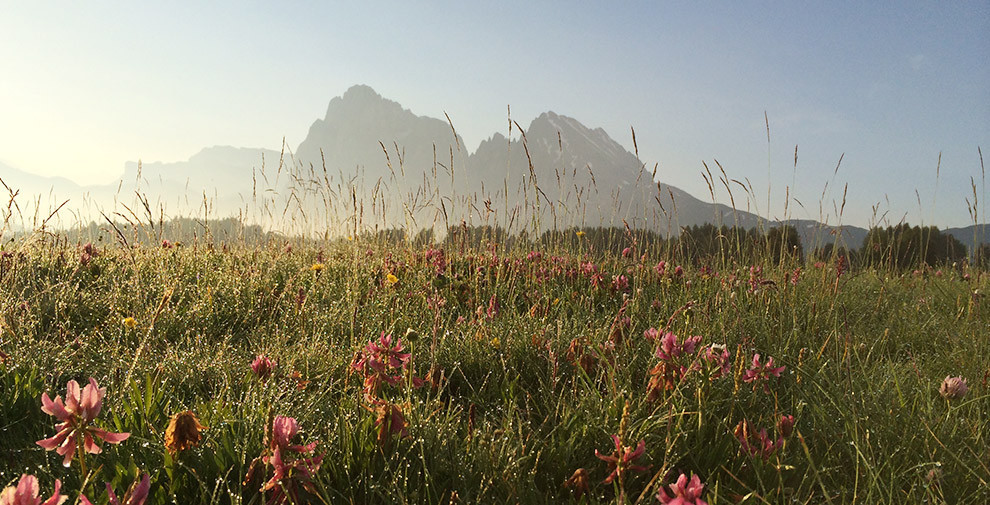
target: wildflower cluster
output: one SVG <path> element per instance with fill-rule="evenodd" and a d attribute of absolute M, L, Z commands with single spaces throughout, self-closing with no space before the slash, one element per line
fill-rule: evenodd
<path fill-rule="evenodd" d="M 702 336 L 694 336 L 681 339 L 671 332 L 666 332 L 661 337 L 658 330 L 650 328 L 643 335 L 650 341 L 660 340 L 654 355 L 660 360 L 650 371 L 647 389 L 647 400 L 654 401 L 659 399 L 663 392 L 674 390 L 684 379 L 689 372 L 702 370 L 704 364 L 708 371 L 709 378 L 714 379 L 728 375 L 730 368 L 730 355 L 724 345 L 716 344 L 701 347 Z"/>
<path fill-rule="evenodd" d="M 733 434 L 739 443 L 741 452 L 751 457 L 759 457 L 765 461 L 784 446 L 786 439 L 792 435 L 795 419 L 792 415 L 781 415 L 776 424 L 778 438 L 772 439 L 765 428 L 756 428 L 753 423 L 746 419 L 739 422 L 733 431 Z"/>
<path fill-rule="evenodd" d="M 379 391 L 383 384 L 398 385 L 403 384 L 412 353 L 401 352 L 405 350 L 400 338 L 383 332 L 377 342 L 369 341 L 363 350 L 357 354 L 352 362 L 352 368 L 364 376 L 364 392 L 366 398 L 373 398 L 379 395 Z M 414 387 L 421 387 L 423 383 L 422 379 L 415 377 L 409 377 Z"/>
<path fill-rule="evenodd" d="M 663 504 L 672 505 L 707 505 L 707 502 L 701 499 L 701 495 L 704 489 L 704 487 L 698 475 L 692 474 L 689 480 L 687 475 L 682 473 L 674 484 L 667 485 L 671 493 L 669 496 L 662 486 L 655 497 Z"/>
<path fill-rule="evenodd" d="M 765 363 L 761 364 L 761 355 L 757 353 L 753 356 L 751 367 L 743 374 L 743 381 L 747 383 L 752 383 L 754 390 L 758 384 L 762 384 L 764 391 L 769 393 L 769 388 L 767 384 L 771 377 L 779 378 L 781 373 L 785 370 L 784 366 L 775 367 L 773 358 L 769 357 Z"/>
<path fill-rule="evenodd" d="M 645 451 L 645 441 L 641 439 L 635 449 L 630 446 L 624 446 L 618 435 L 612 435 L 612 439 L 615 447 L 613 452 L 607 455 L 603 454 L 596 450 L 594 455 L 608 464 L 609 474 L 604 481 L 605 484 L 611 483 L 615 480 L 622 481 L 625 472 L 645 472 L 647 467 L 635 464 L 635 461 L 641 457 Z"/>
<path fill-rule="evenodd" d="M 364 376 L 363 391 L 366 407 L 375 417 L 375 424 L 379 443 L 384 446 L 393 434 L 406 438 L 408 423 L 405 418 L 401 406 L 390 401 L 382 395 L 382 385 L 400 386 L 408 379 L 408 384 L 417 388 L 425 384 L 424 380 L 412 375 L 410 367 L 411 353 L 403 352 L 404 348 L 400 338 L 383 332 L 377 342 L 373 341 L 368 342 L 363 350 L 357 354 L 352 362 L 352 369 Z"/>
<path fill-rule="evenodd" d="M 260 467 L 267 474 L 267 470 L 271 469 L 271 475 L 260 487 L 261 493 L 269 493 L 267 505 L 306 503 L 305 496 L 317 492 L 311 479 L 321 466 L 323 456 L 315 454 L 316 441 L 304 445 L 295 442 L 300 429 L 295 418 L 282 416 L 278 416 L 273 419 L 270 430 L 267 434 L 268 445 L 264 452 L 249 465 L 249 470 L 244 482 L 245 486 L 251 485 Z"/>

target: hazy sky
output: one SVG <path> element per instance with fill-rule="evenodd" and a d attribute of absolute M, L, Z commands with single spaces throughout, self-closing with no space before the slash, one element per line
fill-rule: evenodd
<path fill-rule="evenodd" d="M 641 158 L 650 166 L 659 161 L 661 179 L 708 200 L 701 162 L 718 160 L 731 178 L 750 181 L 759 194 L 756 210 L 764 214 L 769 173 L 773 215 L 781 216 L 786 186 L 805 206 L 794 214 L 817 219 L 821 200 L 828 215 L 849 183 L 845 222 L 868 225 L 874 204 L 891 219 L 954 226 L 972 224 L 963 198 L 973 199 L 969 178 L 974 177 L 982 204 L 982 173 L 977 147 L 990 150 L 990 2 L 683 2 L 160 2 L 0 2 L 0 161 L 32 173 L 64 176 L 81 183 L 107 183 L 120 176 L 126 160 L 181 161 L 210 145 L 280 148 L 283 137 L 293 150 L 303 140 L 313 120 L 324 116 L 328 102 L 354 84 L 366 84 L 417 114 L 443 118 L 445 110 L 471 149 L 494 132 L 507 130 L 506 105 L 522 126 L 547 109 L 603 129 L 631 150 L 630 126 L 635 127 Z M 768 147 L 764 113 L 769 117 L 771 142 Z M 845 158 L 832 182 L 834 167 L 844 152 Z M 794 170 L 794 145 L 800 146 Z"/>

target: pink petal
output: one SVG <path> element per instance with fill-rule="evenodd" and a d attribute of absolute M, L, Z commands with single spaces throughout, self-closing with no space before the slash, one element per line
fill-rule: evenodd
<path fill-rule="evenodd" d="M 95 442 L 91 434 L 87 432 L 84 436 L 84 449 L 87 453 L 94 454 L 98 454 L 102 452 L 102 450 Z"/>
<path fill-rule="evenodd" d="M 698 498 L 702 492 L 704 488 L 704 486 L 701 482 L 697 474 L 693 475 L 687 488 L 688 492 L 694 498 Z"/>
<path fill-rule="evenodd" d="M 665 491 L 661 486 L 661 488 L 656 496 L 656 498 L 663 504 L 670 504 L 672 499 Z"/>
<path fill-rule="evenodd" d="M 80 505 L 93 505 L 91 501 L 84 495 L 80 495 L 79 497 L 80 501 Z"/>
<path fill-rule="evenodd" d="M 645 440 L 641 440 L 638 445 L 635 451 L 631 453 L 628 453 L 624 459 L 627 462 L 632 461 L 640 457 L 644 453 L 645 449 Z"/>
<path fill-rule="evenodd" d="M 293 417 L 277 416 L 273 422 L 273 442 L 279 447 L 283 447 L 288 446 L 292 439 L 298 432 L 298 423 Z"/>
<path fill-rule="evenodd" d="M 32 499 L 37 498 L 39 491 L 39 486 L 37 478 L 34 475 L 22 474 L 20 479 L 16 488 L 15 498 L 19 497 L 23 499 L 28 498 Z"/>
<path fill-rule="evenodd" d="M 289 450 L 295 452 L 304 453 L 313 452 L 317 446 L 317 442 L 314 441 L 309 444 L 305 445 L 292 445 L 288 447 Z"/>
<path fill-rule="evenodd" d="M 143 505 L 147 499 L 150 488 L 150 477 L 148 474 L 144 474 L 140 482 L 136 484 L 131 493 L 126 505 Z"/>
<path fill-rule="evenodd" d="M 68 435 L 73 431 L 66 423 L 63 423 L 63 427 L 57 434 L 50 438 L 37 441 L 36 444 L 48 450 L 52 450 L 63 444 Z"/>
<path fill-rule="evenodd" d="M 76 442 L 74 437 L 68 437 L 63 445 L 56 449 L 56 453 L 63 456 L 63 466 L 67 468 L 70 467 L 76 448 Z"/>
<path fill-rule="evenodd" d="M 53 495 L 47 500 L 46 500 L 38 505 L 60 505 L 68 499 L 68 495 L 59 495 L 61 484 L 60 480 L 56 479 L 54 489 Z"/>
<path fill-rule="evenodd" d="M 610 483 L 616 478 L 618 474 L 616 470 L 613 470 L 607 478 L 603 481 L 606 485 Z"/>
<path fill-rule="evenodd" d="M 87 422 L 95 419 L 98 415 L 102 406 L 102 398 L 105 393 L 105 389 L 101 390 L 98 385 L 95 379 L 89 378 L 90 383 L 82 390 L 80 405 L 80 414 Z"/>
<path fill-rule="evenodd" d="M 678 478 L 675 485 L 671 487 L 672 491 L 678 496 L 684 496 L 684 491 L 688 484 L 688 476 L 682 473 Z"/>
<path fill-rule="evenodd" d="M 70 380 L 67 384 L 67 391 L 65 401 L 66 409 L 71 413 L 78 414 L 80 409 L 80 398 L 81 396 L 79 384 L 74 380 Z"/>
<path fill-rule="evenodd" d="M 121 433 L 116 433 L 110 432 L 94 427 L 89 430 L 98 437 L 108 443 L 117 444 L 129 438 L 130 434 L 125 432 Z"/>
<path fill-rule="evenodd" d="M 108 493 L 109 499 L 109 505 L 120 505 L 119 499 L 115 494 L 110 484 L 111 483 L 106 483 L 106 488 Z"/>
<path fill-rule="evenodd" d="M 609 463 L 616 463 L 619 459 L 613 456 L 608 456 L 601 454 L 596 448 L 595 453 L 596 457 L 600 459 Z"/>
<path fill-rule="evenodd" d="M 42 404 L 42 411 L 50 415 L 54 416 L 61 421 L 65 421 L 71 416 L 65 409 L 60 396 L 57 396 L 53 402 L 47 394 L 48 393 L 43 393 L 41 398 Z"/>

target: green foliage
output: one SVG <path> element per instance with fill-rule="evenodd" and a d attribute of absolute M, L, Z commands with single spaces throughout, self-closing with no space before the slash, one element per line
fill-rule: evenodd
<path fill-rule="evenodd" d="M 59 478 L 73 501 L 82 486 L 78 464 L 63 469 L 61 458 L 34 443 L 54 434 L 54 418 L 40 411 L 40 393 L 64 394 L 67 380 L 95 378 L 108 392 L 97 425 L 131 433 L 131 439 L 89 457 L 88 497 L 105 504 L 104 481 L 122 494 L 140 472 L 151 474 L 151 503 L 265 503 L 260 477 L 243 485 L 253 461 L 270 449 L 272 417 L 293 416 L 301 427 L 294 444 L 314 442 L 323 462 L 313 478 L 318 503 L 449 503 L 455 494 L 460 503 L 579 503 L 563 483 L 580 467 L 591 476 L 585 503 L 652 502 L 658 489 L 682 472 L 699 474 L 709 503 L 880 503 L 984 503 L 990 499 L 988 390 L 982 379 L 990 369 L 988 273 L 965 264 L 940 276 L 902 274 L 886 268 L 901 249 L 890 244 L 885 262 L 837 275 L 836 251 L 816 251 L 820 266 L 805 265 L 794 228 L 773 228 L 766 234 L 729 228 L 693 227 L 674 239 L 620 229 L 582 228 L 534 237 L 510 237 L 498 228 L 462 228 L 437 245 L 425 231 L 411 241 L 393 231 L 286 249 L 283 242 L 222 248 L 101 245 L 85 265 L 78 247 L 47 239 L 11 249 L 1 265 L 0 402 L 0 481 L 6 486 L 26 471 L 39 477 L 43 494 Z M 354 363 L 382 333 L 403 337 L 411 327 L 419 338 L 402 339 L 409 374 L 383 388 L 376 397 L 400 408 L 408 435 L 386 434 Z M 679 379 L 651 392 L 659 344 L 643 336 L 649 328 L 702 338 Z M 624 474 L 623 489 L 602 483 L 611 470 L 594 452 L 611 453 L 613 433 L 632 446 L 644 439 L 646 472 Z M 796 417 L 795 431 L 765 458 L 747 455 L 732 431 L 745 419 L 777 440 L 776 422 L 784 413 Z M 192 409 L 206 427 L 200 445 L 172 455 L 165 447 L 165 431 L 173 414 Z M 786 367 L 780 378 L 749 384 L 742 378 L 756 352 Z M 731 356 L 729 374 L 715 378 L 712 365 L 697 353 L 712 344 L 724 345 Z M 970 391 L 963 399 L 947 401 L 937 391 L 946 374 L 968 378 Z M 262 353 L 276 363 L 267 381 L 255 376 L 249 364 Z M 442 248 L 444 256 L 426 258 L 424 247 Z M 670 264 L 662 276 L 655 267 L 661 259 Z M 628 288 L 612 283 L 619 275 L 627 276 Z M 431 381 L 414 388 L 413 376 Z M 582 353 L 593 358 L 582 368 Z"/>

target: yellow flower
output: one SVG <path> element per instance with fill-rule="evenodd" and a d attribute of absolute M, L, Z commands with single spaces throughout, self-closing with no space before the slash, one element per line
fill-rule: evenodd
<path fill-rule="evenodd" d="M 490 343 L 492 347 L 499 347 L 500 343 L 500 341 L 498 337 L 495 337 L 491 339 Z"/>
<path fill-rule="evenodd" d="M 576 234 L 577 237 L 580 238 L 584 237 L 585 236 L 585 232 L 583 231 L 577 231 Z"/>
<path fill-rule="evenodd" d="M 323 263 L 314 263 L 310 268 L 310 270 L 317 273 L 321 271 L 326 267 Z"/>
<path fill-rule="evenodd" d="M 133 329 L 137 326 L 137 321 L 132 317 L 127 317 L 122 320 L 123 327 L 124 326 L 128 329 Z"/>
<path fill-rule="evenodd" d="M 387 273 L 386 280 L 389 285 L 394 285 L 399 282 L 399 280 L 396 276 L 391 273 Z"/>

